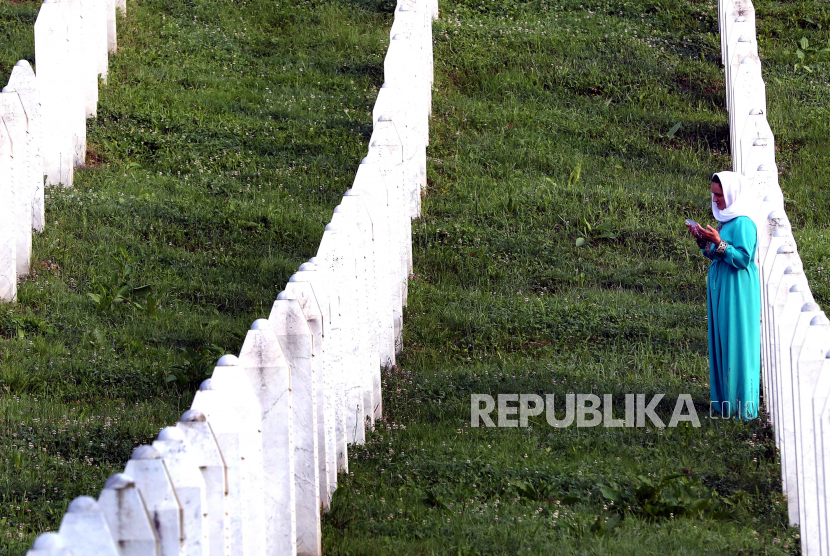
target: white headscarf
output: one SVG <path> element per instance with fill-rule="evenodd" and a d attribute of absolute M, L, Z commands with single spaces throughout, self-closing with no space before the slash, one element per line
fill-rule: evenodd
<path fill-rule="evenodd" d="M 761 199 L 746 182 L 746 178 L 736 172 L 724 171 L 712 175 L 712 182 L 717 175 L 721 184 L 726 205 L 726 209 L 720 210 L 712 198 L 712 212 L 715 219 L 723 223 L 730 221 L 740 216 L 750 217 L 753 221 L 757 220 Z"/>

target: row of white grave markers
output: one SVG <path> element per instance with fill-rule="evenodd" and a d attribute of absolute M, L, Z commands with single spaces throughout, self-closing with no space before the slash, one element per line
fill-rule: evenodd
<path fill-rule="evenodd" d="M 45 223 L 44 184 L 72 186 L 74 168 L 84 166 L 86 147 L 86 118 L 96 116 L 99 78 L 106 80 L 109 54 L 116 51 L 116 7 L 125 13 L 127 0 L 44 0 L 34 26 L 36 76 L 27 60 L 18 61 L 0 95 L 0 301 L 15 301 L 17 292 L 17 278 L 29 274 L 32 252 L 32 231 L 43 231 Z"/>
<path fill-rule="evenodd" d="M 803 555 L 830 555 L 830 506 L 827 495 L 830 491 L 830 322 L 813 299 L 786 213 L 777 173 L 773 135 L 766 117 L 767 106 L 756 37 L 755 11 L 751 0 L 719 0 L 719 21 L 723 60 L 726 71 L 726 90 L 733 169 L 748 178 L 759 197 L 757 256 L 761 287 L 762 323 L 761 346 L 764 407 L 772 422 L 781 464 L 783 489 L 787 496 L 789 522 L 799 527 Z"/>
<path fill-rule="evenodd" d="M 439 14 L 436 0 L 398 1 L 384 65 L 385 83 L 377 98 L 368 153 L 325 230 L 316 255 L 301 265 L 275 301 L 268 317 L 253 322 L 238 356 L 226 355 L 219 359 L 210 379 L 203 381 L 191 405 L 176 425 L 162 430 L 153 444 L 136 448 L 122 473 L 111 476 L 97 499 L 83 496 L 72 501 L 57 533 L 46 533 L 37 538 L 28 556 L 209 556 L 321 555 L 321 512 L 328 509 L 340 472 L 348 471 L 347 446 L 364 443 L 366 431 L 382 416 L 381 368 L 393 364 L 402 347 L 402 314 L 412 262 L 410 221 L 419 216 L 425 169 L 432 82 L 432 21 Z"/>

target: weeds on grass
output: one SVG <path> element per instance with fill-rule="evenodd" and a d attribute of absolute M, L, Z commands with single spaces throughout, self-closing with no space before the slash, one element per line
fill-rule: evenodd
<path fill-rule="evenodd" d="M 717 519 L 727 519 L 733 517 L 728 508 L 733 502 L 723 500 L 716 491 L 705 489 L 699 479 L 692 479 L 683 474 L 669 474 L 658 478 L 639 475 L 630 486 L 622 487 L 615 483 L 599 486 L 599 490 L 609 504 L 609 511 L 622 516 L 629 514 L 641 515 L 646 520 L 668 519 L 680 516 Z"/>

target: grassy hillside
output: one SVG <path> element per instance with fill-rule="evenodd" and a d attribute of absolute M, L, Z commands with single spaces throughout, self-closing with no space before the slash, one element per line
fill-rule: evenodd
<path fill-rule="evenodd" d="M 435 28 L 436 78 L 425 217 L 414 226 L 415 268 L 406 316 L 405 355 L 384 379 L 387 417 L 364 450 L 352 450 L 350 469 L 324 522 L 324 551 L 334 554 L 610 553 L 615 554 L 798 553 L 797 531 L 788 528 L 770 430 L 762 420 L 745 425 L 704 420 L 701 429 L 552 429 L 539 417 L 522 429 L 469 429 L 470 393 L 557 393 L 612 393 L 619 408 L 624 393 L 666 393 L 660 412 L 666 421 L 678 393 L 691 393 L 703 418 L 708 403 L 704 261 L 684 234 L 683 218 L 708 222 L 708 173 L 728 167 L 728 134 L 714 4 L 639 1 L 581 4 L 447 0 Z M 380 83 L 392 2 L 382 0 L 145 2 L 130 5 L 96 119 L 90 126 L 91 163 L 71 190 L 49 190 L 47 231 L 35 240 L 36 274 L 22 285 L 18 305 L 0 307 L 0 452 L 0 552 L 21 555 L 37 533 L 57 526 L 69 499 L 98 491 L 108 475 L 122 467 L 132 448 L 151 439 L 189 405 L 193 389 L 219 352 L 236 351 L 250 322 L 264 313 L 294 268 L 313 253 L 332 208 L 353 176 L 370 134 L 369 111 Z M 826 234 L 828 62 L 815 61 L 812 73 L 794 70 L 796 40 L 827 43 L 830 11 L 819 1 L 758 3 L 759 38 L 782 182 L 807 271 L 819 302 L 830 301 L 823 269 L 830 255 Z M 633 511 L 616 524 L 606 497 L 671 475 L 681 497 L 668 517 L 650 517 L 630 495 Z M 36 5 L 0 3 L 0 36 L 5 44 L 0 63 L 6 75 L 18 57 L 32 58 L 31 31 Z M 680 516 L 708 496 L 715 516 Z M 129 284 L 127 300 L 113 306 L 106 301 L 123 284 Z"/>
<path fill-rule="evenodd" d="M 430 168 L 431 184 L 423 218 L 415 227 L 415 271 L 405 333 L 406 351 L 399 368 L 385 377 L 388 422 L 349 468 L 353 474 L 324 523 L 329 553 L 398 554 L 797 554 L 799 532 L 788 527 L 771 431 L 763 420 L 745 424 L 709 420 L 704 260 L 685 233 L 684 218 L 710 222 L 708 175 L 728 167 L 728 131 L 714 2 L 487 2 L 459 0 L 442 2 L 442 17 L 435 30 L 436 82 Z M 827 46 L 830 10 L 820 2 L 756 3 L 771 125 L 776 134 L 783 187 L 814 292 L 825 307 L 830 299 L 823 270 L 830 252 L 827 233 L 829 59 L 814 64 L 812 73 L 794 70 L 796 41 L 805 35 L 811 45 Z M 617 416 L 622 414 L 624 393 L 666 393 L 660 412 L 667 422 L 679 393 L 691 393 L 703 422 L 700 429 L 552 428 L 539 415 L 526 428 L 470 429 L 470 393 L 554 393 L 561 418 L 565 393 L 613 394 Z M 664 479 L 677 499 L 650 499 L 644 491 Z M 630 509 L 618 523 L 609 498 L 621 499 Z"/>
<path fill-rule="evenodd" d="M 369 112 L 381 82 L 380 65 L 388 37 L 389 16 L 348 3 L 244 2 L 161 2 L 129 2 L 127 19 L 119 22 L 119 53 L 111 60 L 108 84 L 102 87 L 97 119 L 89 122 L 89 166 L 77 175 L 75 188 L 48 190 L 46 233 L 35 238 L 34 274 L 21 285 L 18 305 L 0 307 L 0 553 L 23 554 L 38 532 L 56 528 L 70 499 L 82 494 L 97 494 L 109 474 L 121 470 L 133 448 L 154 438 L 160 428 L 174 423 L 192 401 L 192 392 L 222 352 L 237 352 L 252 320 L 264 316 L 293 271 L 314 253 L 335 205 L 352 180 L 372 129 Z M 19 57 L 34 61 L 32 29 L 39 5 L 1 2 L 0 39 L 0 68 L 6 77 Z M 124 301 L 114 302 L 122 285 L 129 285 Z"/>

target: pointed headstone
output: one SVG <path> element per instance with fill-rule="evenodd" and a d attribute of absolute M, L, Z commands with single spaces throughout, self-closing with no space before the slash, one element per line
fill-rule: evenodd
<path fill-rule="evenodd" d="M 206 499 L 208 507 L 209 554 L 230 555 L 229 533 L 230 523 L 229 506 L 226 500 L 228 496 L 227 479 L 227 468 L 219 445 L 205 414 L 196 410 L 188 410 L 181 417 L 177 427 L 183 431 L 192 449 L 193 457 L 201 472 L 206 488 Z"/>
<path fill-rule="evenodd" d="M 44 179 L 42 149 L 43 138 L 40 96 L 37 79 L 28 61 L 20 60 L 14 67 L 4 92 L 16 92 L 19 96 L 26 115 L 28 130 L 28 175 L 29 185 L 27 189 L 31 198 L 31 228 L 40 233 L 44 228 L 45 209 L 44 202 Z"/>
<path fill-rule="evenodd" d="M 71 73 L 73 66 L 70 53 L 68 24 L 65 15 L 66 6 L 54 0 L 44 0 L 34 26 L 35 51 L 38 83 L 40 88 L 42 115 L 45 129 L 48 121 L 48 132 L 44 131 L 43 154 L 44 170 L 47 185 L 58 185 L 71 186 L 73 182 L 74 168 L 74 144 L 71 124 L 76 102 L 74 88 L 65 84 L 73 78 Z"/>
<path fill-rule="evenodd" d="M 72 501 L 62 519 L 59 533 L 73 554 L 87 556 L 119 556 L 118 550 L 103 514 L 95 499 L 87 496 L 81 496 Z"/>
<path fill-rule="evenodd" d="M 110 531 L 118 548 L 120 556 L 158 556 L 160 552 L 159 540 L 154 526 L 141 495 L 136 487 L 135 482 L 128 474 L 115 474 L 109 478 L 99 496 L 98 503 L 107 522 Z"/>
<path fill-rule="evenodd" d="M 19 95 L 15 92 L 1 92 L 0 97 L 0 116 L 3 120 L 11 142 L 11 171 L 10 182 L 14 192 L 13 224 L 16 241 L 15 256 L 17 277 L 29 275 L 32 251 L 31 203 L 32 197 L 30 173 L 31 167 L 30 142 L 28 138 L 28 120 Z"/>
<path fill-rule="evenodd" d="M 201 556 L 208 551 L 209 544 L 207 495 L 205 483 L 192 449 L 183 432 L 175 427 L 166 427 L 159 433 L 158 440 L 153 442 L 152 446 L 161 456 L 169 475 L 182 511 L 182 556 Z"/>
<path fill-rule="evenodd" d="M 140 493 L 158 535 L 161 556 L 179 556 L 183 541 L 182 510 L 168 471 L 160 455 L 156 449 L 150 446 L 144 445 L 136 448 L 133 452 L 131 458 L 126 464 L 125 473 L 133 479 L 137 488 Z"/>
<path fill-rule="evenodd" d="M 0 204 L 0 301 L 12 302 L 16 300 L 17 286 L 17 270 L 16 249 L 17 243 L 15 210 L 17 206 L 12 178 L 12 163 L 11 159 L 12 145 L 5 122 L 0 117 L 0 198 L 5 199 L 4 203 Z"/>

